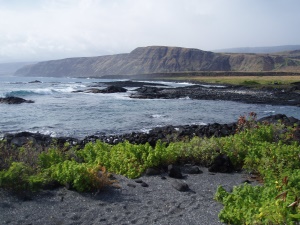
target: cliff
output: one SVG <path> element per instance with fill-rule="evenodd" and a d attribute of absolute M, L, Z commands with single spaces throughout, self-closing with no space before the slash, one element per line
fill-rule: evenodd
<path fill-rule="evenodd" d="M 98 77 L 110 75 L 136 75 L 156 73 L 185 72 L 190 71 L 270 71 L 279 69 L 285 66 L 295 66 L 300 65 L 299 59 L 292 59 L 287 56 L 274 55 L 238 54 L 226 54 L 209 52 L 197 49 L 173 47 L 155 46 L 149 47 L 140 47 L 127 54 L 122 54 L 94 57 L 71 58 L 41 62 L 36 64 L 26 66 L 16 71 L 15 75 L 24 76 L 41 76 L 64 77 Z"/>

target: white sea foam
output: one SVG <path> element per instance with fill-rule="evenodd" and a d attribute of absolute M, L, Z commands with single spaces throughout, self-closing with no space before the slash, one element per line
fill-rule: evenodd
<path fill-rule="evenodd" d="M 268 111 L 262 111 L 265 113 L 275 113 L 275 111 L 270 110 Z"/>
<path fill-rule="evenodd" d="M 188 96 L 184 97 L 178 99 L 182 100 L 190 100 L 190 97 Z"/>
<path fill-rule="evenodd" d="M 162 118 L 166 117 L 166 115 L 160 114 L 154 114 L 149 117 L 151 118 Z"/>
<path fill-rule="evenodd" d="M 224 88 L 227 86 L 221 85 L 206 85 L 202 84 L 199 86 L 201 86 L 209 88 Z"/>
<path fill-rule="evenodd" d="M 69 86 L 67 87 L 56 89 L 52 89 L 54 93 L 55 92 L 68 93 L 70 93 L 76 90 L 74 87 Z"/>
<path fill-rule="evenodd" d="M 141 131 L 139 132 L 146 133 L 148 134 L 152 128 L 143 128 L 139 130 Z"/>

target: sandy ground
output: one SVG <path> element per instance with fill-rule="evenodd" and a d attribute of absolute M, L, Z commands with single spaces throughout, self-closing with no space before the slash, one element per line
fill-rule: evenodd
<path fill-rule="evenodd" d="M 202 174 L 192 175 L 185 175 L 185 178 L 180 180 L 188 184 L 190 190 L 185 192 L 181 192 L 175 189 L 172 185 L 175 179 L 169 177 L 165 174 L 158 176 L 144 176 L 139 178 L 149 186 L 145 188 L 139 183 L 121 176 L 116 176 L 119 182 L 120 189 L 109 187 L 97 193 L 80 193 L 63 188 L 59 188 L 54 190 L 44 190 L 34 195 L 31 200 L 21 200 L 3 191 L 0 192 L 0 224 L 30 224 L 34 225 L 41 224 L 83 224 L 87 225 L 92 224 L 168 224 L 176 225 L 193 224 L 203 224 L 207 225 L 222 224 L 218 218 L 218 214 L 222 208 L 222 205 L 212 199 L 219 184 L 231 191 L 233 186 L 238 185 L 247 179 L 247 175 L 242 173 L 233 173 L 229 174 L 208 172 L 207 168 L 200 168 L 203 172 Z M 162 175 L 166 178 L 162 180 Z"/>

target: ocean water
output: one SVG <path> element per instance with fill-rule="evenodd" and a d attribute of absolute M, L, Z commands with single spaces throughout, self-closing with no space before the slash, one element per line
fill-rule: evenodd
<path fill-rule="evenodd" d="M 31 104 L 24 103 L 19 105 L 0 104 L 0 137 L 7 133 L 14 133 L 24 131 L 37 132 L 54 136 L 70 136 L 80 138 L 90 135 L 103 133 L 108 134 L 117 134 L 126 133 L 134 131 L 139 132 L 146 132 L 152 128 L 159 126 L 172 125 L 203 124 L 214 123 L 226 123 L 235 122 L 239 116 L 247 114 L 252 111 L 257 113 L 259 118 L 270 115 L 280 113 L 300 119 L 300 112 L 299 107 L 283 106 L 275 106 L 260 104 L 247 104 L 228 101 L 217 101 L 193 100 L 188 98 L 176 99 L 132 99 L 128 97 L 133 93 L 135 88 L 127 88 L 129 91 L 125 93 L 103 94 L 81 93 L 74 93 L 73 91 L 86 89 L 95 82 L 113 81 L 111 80 L 69 78 L 5 77 L 0 75 L 0 97 L 16 96 L 35 101 L 35 103 Z M 160 82 L 163 84 L 173 87 L 191 85 L 187 83 Z M 42 81 L 40 83 L 30 83 L 36 80 Z"/>

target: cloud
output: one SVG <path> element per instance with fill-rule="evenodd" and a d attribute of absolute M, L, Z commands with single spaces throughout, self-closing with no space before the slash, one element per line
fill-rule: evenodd
<path fill-rule="evenodd" d="M 110 54 L 128 52 L 139 46 L 160 45 L 191 47 L 207 50 L 230 47 L 255 46 L 290 44 L 295 44 L 300 33 L 296 27 L 300 17 L 296 6 L 300 6 L 297 0 L 275 0 L 271 3 L 266 1 L 214 0 L 209 1 L 199 0 L 151 0 L 147 1 L 131 0 L 34 0 L 22 1 L 12 0 L 8 1 L 0 0 L 0 61 L 10 61 L 43 60 L 68 57 Z"/>

